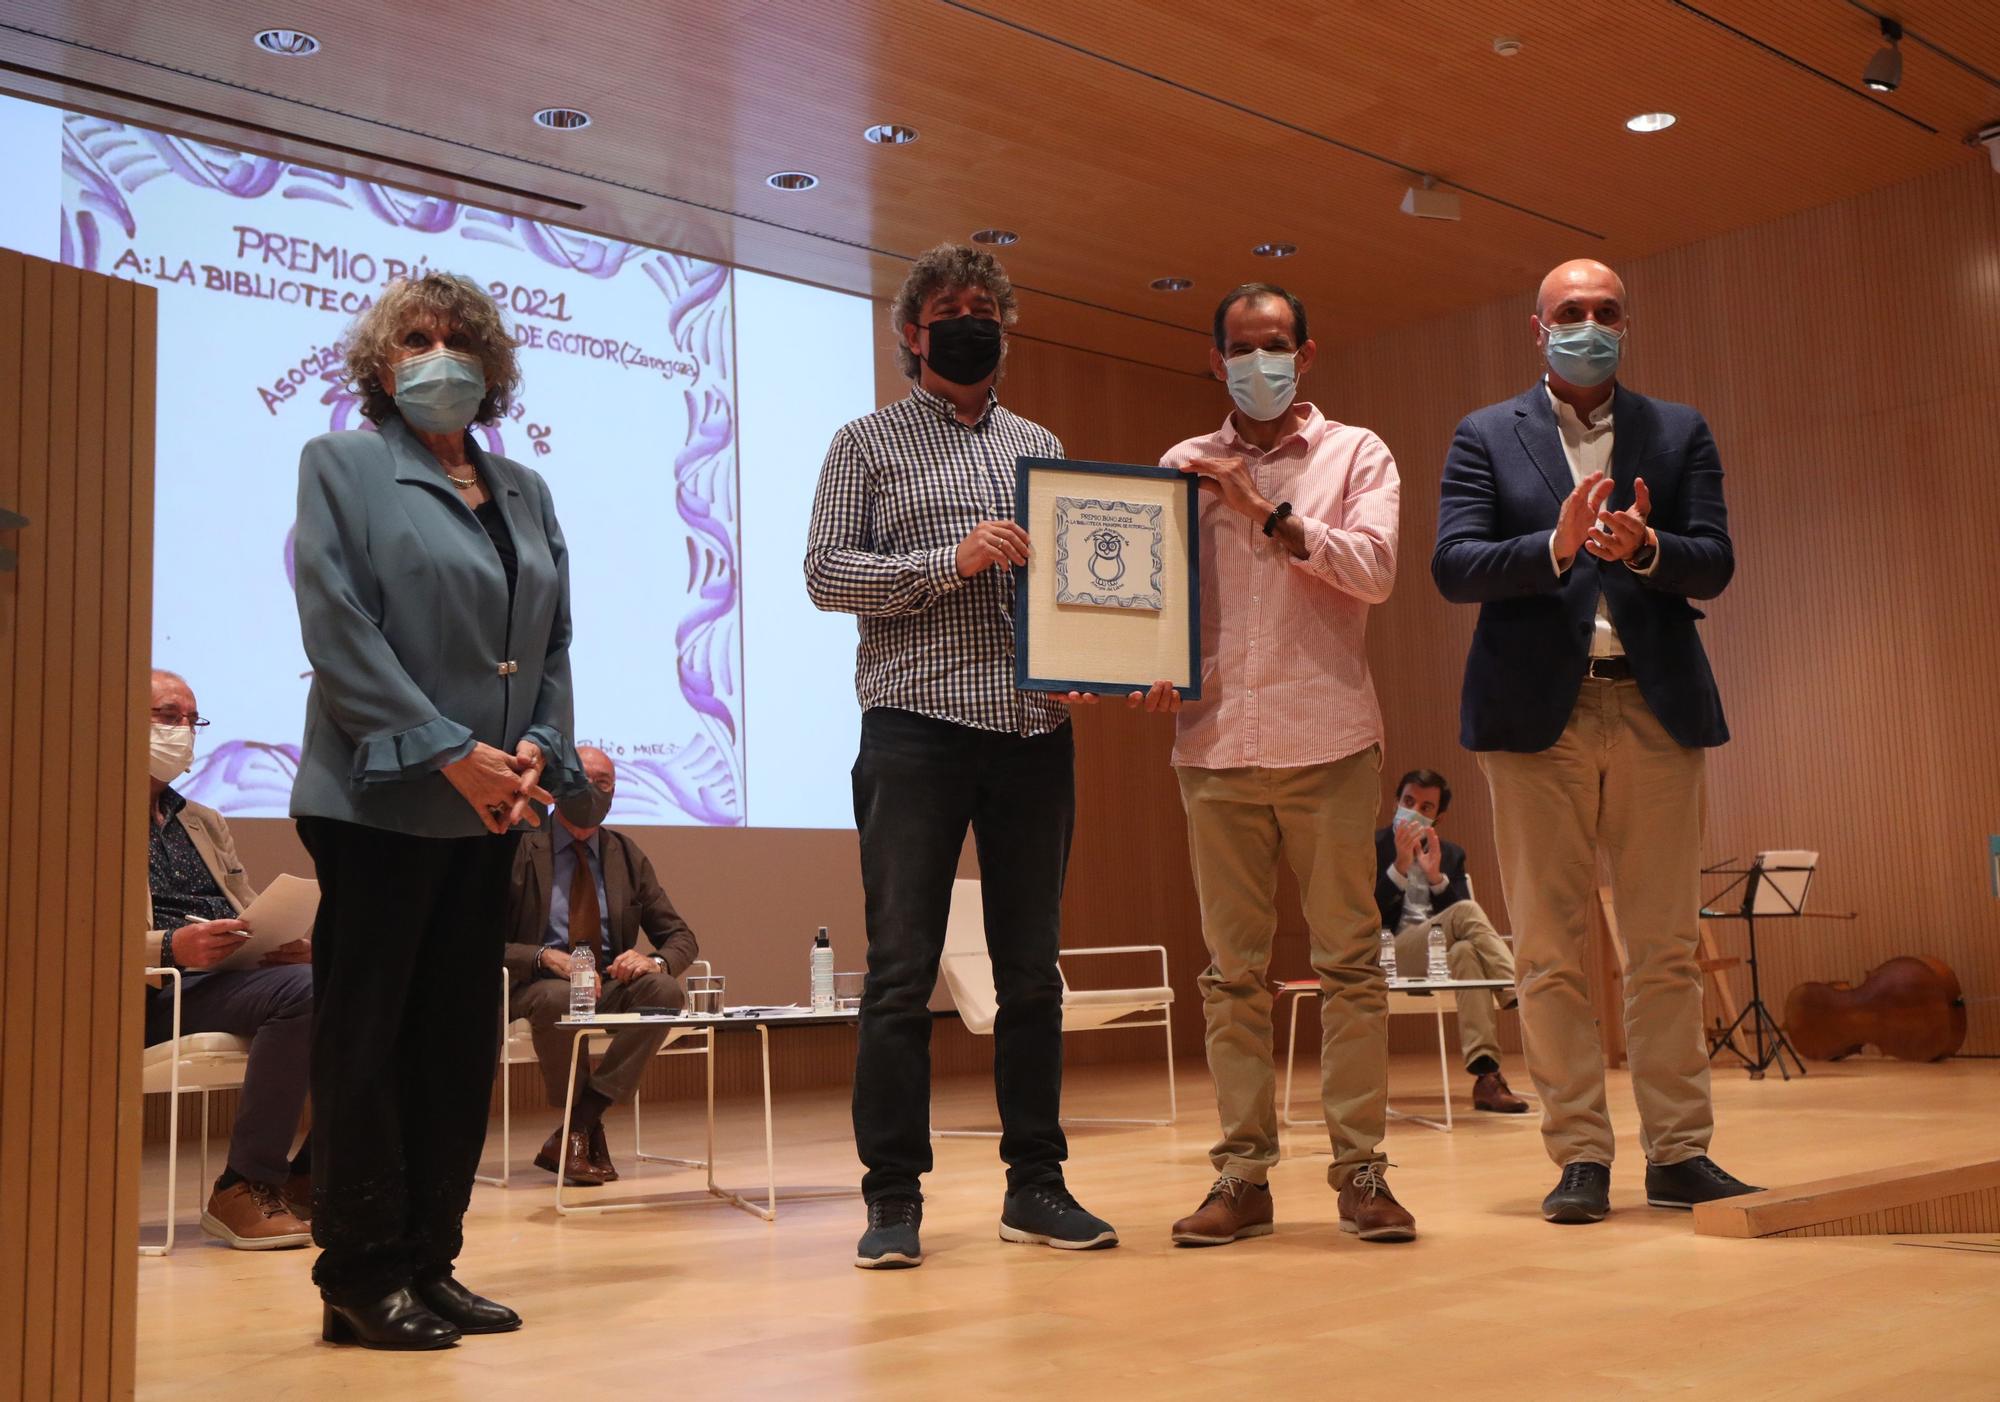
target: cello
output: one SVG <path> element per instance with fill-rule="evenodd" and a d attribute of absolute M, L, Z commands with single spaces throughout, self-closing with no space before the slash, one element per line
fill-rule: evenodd
<path fill-rule="evenodd" d="M 1917 1061 L 1939 1061 L 1959 1051 L 1968 1032 L 1965 1000 L 1956 974 L 1944 962 L 1928 957 L 1898 956 L 1873 969 L 1858 986 L 1847 982 L 1809 982 L 1794 986 L 1786 1000 L 1785 1032 L 1801 1055 L 1817 1060 L 1841 1060 L 1872 1044 L 1889 1057 Z"/>

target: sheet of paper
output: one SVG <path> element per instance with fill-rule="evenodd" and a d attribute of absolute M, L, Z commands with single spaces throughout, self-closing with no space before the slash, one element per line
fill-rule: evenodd
<path fill-rule="evenodd" d="M 293 940 L 310 937 L 319 901 L 317 881 L 285 874 L 277 877 L 243 912 L 241 917 L 250 927 L 249 937 L 236 951 L 213 967 L 218 970 L 240 970 L 260 967 L 265 954 Z"/>

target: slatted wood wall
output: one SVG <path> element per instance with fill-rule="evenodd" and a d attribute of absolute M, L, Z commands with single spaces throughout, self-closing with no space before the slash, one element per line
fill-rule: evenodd
<path fill-rule="evenodd" d="M 2000 181 L 1985 164 L 1965 166 L 1623 266 L 1636 322 L 1624 381 L 1643 392 L 1700 406 L 1721 445 L 1739 571 L 1702 626 L 1735 738 L 1709 761 L 1707 858 L 1711 862 L 1773 848 L 1819 849 L 1823 862 L 1811 905 L 1860 914 L 1856 922 L 1806 921 L 1759 931 L 1766 997 L 1781 1011 L 1786 990 L 1803 979 L 1855 978 L 1894 954 L 1934 954 L 1954 967 L 1973 1002 L 1967 1052 L 2000 1053 L 2000 911 L 1987 874 L 1987 834 L 2000 831 L 2000 650 L 1993 645 L 2000 591 L 1985 560 L 2000 525 Z M 1391 768 L 1434 763 L 1460 782 L 1451 825 L 1471 850 L 1474 879 L 1499 902 L 1487 800 L 1475 763 L 1456 746 L 1457 688 L 1475 611 L 1444 604 L 1425 577 L 1443 458 L 1454 423 L 1466 410 L 1521 392 L 1539 372 L 1528 324 L 1536 272 L 1515 299 L 1335 352 L 1326 368 L 1341 412 L 1380 431 L 1397 454 L 1404 478 L 1404 568 L 1396 593 L 1371 623 L 1371 654 L 1389 715 Z M 1741 925 L 1717 923 L 1725 950 L 1742 951 Z"/>
<path fill-rule="evenodd" d="M 0 962 L 0 1399 L 129 1398 L 133 1384 L 141 932 L 144 922 L 145 673 L 151 633 L 155 294 L 149 289 L 0 250 L 0 504 L 28 515 L 17 573 L 0 573 L 0 738 L 10 759 L 0 794 L 0 903 L 12 957 Z"/>

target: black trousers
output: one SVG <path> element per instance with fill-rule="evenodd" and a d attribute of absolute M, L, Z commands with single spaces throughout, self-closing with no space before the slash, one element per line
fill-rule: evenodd
<path fill-rule="evenodd" d="M 313 934 L 314 1027 L 312 1053 L 314 1237 L 322 1249 L 313 1273 L 324 1299 L 341 1306 L 365 1305 L 419 1278 L 448 1273 L 462 1244 L 462 1221 L 485 1136 L 498 1050 L 498 989 L 515 835 L 425 839 L 330 819 L 304 818 L 297 828 L 315 863 L 322 896 Z"/>
<path fill-rule="evenodd" d="M 1059 1179 L 1068 1147 L 1059 1121 L 1062 1071 L 1061 982 L 1057 968 L 1061 899 L 1074 820 L 1072 728 L 1034 738 L 984 731 L 895 709 L 873 708 L 864 713 L 860 749 L 852 777 L 866 902 L 868 970 L 861 1006 L 852 1113 L 866 1199 L 918 1192 L 919 1177 L 933 1167 L 929 1133 L 931 994 L 936 983 L 956 868 L 968 823 L 973 831 L 982 875 L 983 912 L 997 999 L 995 1082 L 1009 1189 Z"/>

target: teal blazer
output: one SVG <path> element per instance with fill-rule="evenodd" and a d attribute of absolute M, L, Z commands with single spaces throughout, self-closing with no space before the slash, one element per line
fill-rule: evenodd
<path fill-rule="evenodd" d="M 567 557 L 548 488 L 539 473 L 471 445 L 471 451 L 514 539 L 519 577 L 511 609 L 505 573 L 492 542 L 430 453 L 394 416 L 377 431 L 331 432 L 307 442 L 301 454 L 295 548 L 295 591 L 305 652 L 313 668 L 301 757 L 289 807 L 293 817 L 325 817 L 424 837 L 476 836 L 486 831 L 473 809 L 439 771 L 483 742 L 510 753 L 523 737 L 537 742 L 548 761 L 542 785 L 558 796 L 578 791 L 585 782 L 574 748 Z"/>

